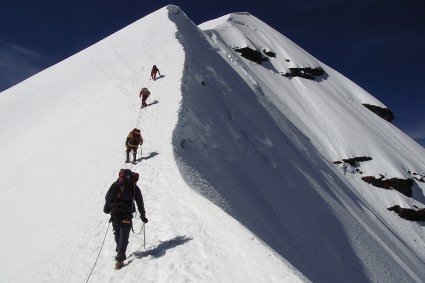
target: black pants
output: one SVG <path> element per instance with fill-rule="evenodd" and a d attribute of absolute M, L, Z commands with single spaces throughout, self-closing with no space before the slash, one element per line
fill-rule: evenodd
<path fill-rule="evenodd" d="M 131 147 L 127 147 L 126 152 L 126 158 L 127 162 L 129 159 L 129 155 L 132 150 L 133 156 L 133 161 L 136 161 L 136 156 L 138 148 L 136 147 L 137 148 Z"/>
<path fill-rule="evenodd" d="M 125 260 L 126 258 L 126 251 L 129 241 L 128 241 L 131 228 L 131 220 L 130 223 L 122 223 L 121 221 L 117 223 L 112 222 L 113 226 L 116 245 L 116 250 L 117 254 L 115 258 L 117 262 L 118 261 L 121 262 Z"/>

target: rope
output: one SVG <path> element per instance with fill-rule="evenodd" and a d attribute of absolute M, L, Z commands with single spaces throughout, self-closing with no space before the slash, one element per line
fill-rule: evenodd
<path fill-rule="evenodd" d="M 135 232 L 134 229 L 132 232 L 135 234 L 141 234 L 142 232 L 143 230 L 144 232 L 145 224 L 144 222 L 142 226 L 142 227 L 139 232 Z"/>
<path fill-rule="evenodd" d="M 106 238 L 110 227 L 110 223 L 109 221 L 108 225 L 104 238 L 96 259 L 90 272 L 87 278 L 86 283 L 88 282 L 91 276 L 93 271 L 96 266 L 100 255 L 102 250 L 105 243 Z M 134 234 L 141 234 L 143 230 L 144 234 L 144 247 L 145 245 L 145 223 L 143 223 L 141 230 L 138 232 L 134 232 L 133 227 L 132 228 Z M 136 124 L 136 128 L 139 128 L 140 121 L 142 110 L 143 109 L 139 108 L 139 112 Z M 149 89 L 150 85 L 150 84 L 150 79 L 145 87 Z M 125 161 L 124 163 L 124 169 L 125 167 Z M 150 104 L 150 100 L 149 98 L 149 102 Z M 136 214 L 137 216 L 137 211 Z"/>
<path fill-rule="evenodd" d="M 143 246 L 145 250 L 146 248 L 146 234 L 145 223 L 143 223 L 143 225 L 140 231 L 141 232 L 136 233 L 133 229 L 133 234 L 130 234 L 134 237 L 140 240 L 142 239 L 135 235 L 136 234 L 141 234 L 142 230 L 143 232 Z"/>
<path fill-rule="evenodd" d="M 94 269 L 96 265 L 100 255 L 106 239 L 106 237 L 108 233 L 110 225 L 110 221 L 108 224 L 108 225 L 105 235 L 105 237 L 104 238 L 100 249 L 95 262 L 86 281 L 86 283 L 88 282 Z"/>

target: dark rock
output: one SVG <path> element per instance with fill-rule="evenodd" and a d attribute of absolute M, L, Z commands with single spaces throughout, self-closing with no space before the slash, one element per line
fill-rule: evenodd
<path fill-rule="evenodd" d="M 364 106 L 374 113 L 382 118 L 387 121 L 390 122 L 395 118 L 392 112 L 392 111 L 387 108 L 383 108 L 378 106 L 367 104 L 363 104 L 363 106 Z"/>
<path fill-rule="evenodd" d="M 363 162 L 372 160 L 372 158 L 367 156 L 364 156 L 360 157 L 356 157 L 347 159 L 343 159 L 344 162 L 349 164 L 354 167 L 357 167 L 357 163 L 355 162 Z"/>
<path fill-rule="evenodd" d="M 276 58 L 276 54 L 275 53 L 271 51 L 266 51 L 265 49 L 263 50 L 264 54 L 265 54 L 270 57 Z"/>
<path fill-rule="evenodd" d="M 248 47 L 243 47 L 245 48 L 239 48 L 233 49 L 237 52 L 241 53 L 241 56 L 256 63 L 261 65 L 262 62 L 270 60 L 266 57 L 263 57 L 260 51 L 254 50 Z"/>
<path fill-rule="evenodd" d="M 401 218 L 412 221 L 425 221 L 425 209 L 414 210 L 414 209 L 401 208 L 399 205 L 396 205 L 386 209 L 390 210 L 388 211 L 393 211 L 397 213 Z"/>
<path fill-rule="evenodd" d="M 315 78 L 321 76 L 325 74 L 325 71 L 320 67 L 310 68 L 312 67 L 308 67 L 304 68 L 289 68 L 289 72 L 283 74 L 283 76 L 288 77 L 301 77 L 306 79 L 315 80 Z"/>
<path fill-rule="evenodd" d="M 397 178 L 385 179 L 384 181 L 384 175 L 383 177 L 382 174 L 380 179 L 378 179 L 373 176 L 368 176 L 362 177 L 362 180 L 376 187 L 382 188 L 388 190 L 393 189 L 398 191 L 404 195 L 411 197 L 412 195 L 413 179 L 401 179 Z"/>
<path fill-rule="evenodd" d="M 344 162 L 349 164 L 354 167 L 358 167 L 357 161 L 358 162 L 363 162 L 372 160 L 372 158 L 367 156 L 362 156 L 360 157 L 356 157 L 344 159 L 341 160 L 343 161 L 335 161 L 332 163 L 337 164 L 342 164 Z"/>

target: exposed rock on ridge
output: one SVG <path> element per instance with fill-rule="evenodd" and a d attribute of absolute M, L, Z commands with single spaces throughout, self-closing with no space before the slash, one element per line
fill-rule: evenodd
<path fill-rule="evenodd" d="M 363 104 L 363 106 L 364 106 L 374 113 L 382 118 L 387 121 L 390 122 L 395 118 L 391 110 L 387 108 L 381 108 L 381 107 L 369 104 Z"/>

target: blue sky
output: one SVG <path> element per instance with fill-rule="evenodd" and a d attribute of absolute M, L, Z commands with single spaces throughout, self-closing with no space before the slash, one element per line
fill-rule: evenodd
<path fill-rule="evenodd" d="M 126 0 L 122 1 L 102 0 L 49 1 L 5 0 L 0 5 L 0 92 L 8 88 L 30 76 L 76 53 L 144 16 L 169 4 L 178 5 L 197 24 L 234 12 L 247 11 L 265 22 L 292 40 L 318 59 L 335 69 L 355 82 L 390 108 L 396 117 L 393 123 L 425 147 L 425 85 L 422 78 L 425 66 L 425 0 L 360 0 L 356 1 L 340 0 L 305 0 L 301 1 L 285 0 L 235 1 L 208 0 L 200 1 L 146 1 Z"/>

